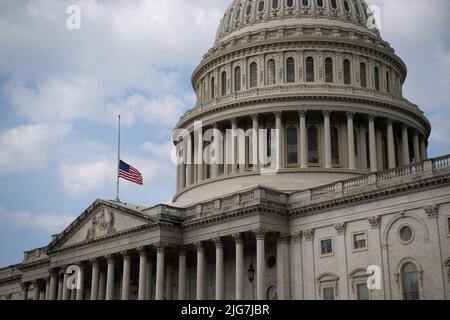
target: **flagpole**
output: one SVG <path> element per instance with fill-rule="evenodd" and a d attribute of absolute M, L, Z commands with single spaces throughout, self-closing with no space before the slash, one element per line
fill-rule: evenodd
<path fill-rule="evenodd" d="M 120 156 L 121 138 L 121 117 L 119 114 L 118 119 L 118 154 L 117 173 L 117 186 L 116 201 L 119 202 L 120 202 L 119 191 L 119 179 L 120 161 Z"/>

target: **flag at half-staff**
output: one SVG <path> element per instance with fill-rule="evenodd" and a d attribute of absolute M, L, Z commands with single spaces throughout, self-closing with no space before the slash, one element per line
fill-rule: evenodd
<path fill-rule="evenodd" d="M 143 185 L 143 179 L 142 175 L 139 170 L 138 170 L 132 166 L 121 160 L 120 160 L 118 176 L 128 181 L 135 183 L 139 185 Z"/>

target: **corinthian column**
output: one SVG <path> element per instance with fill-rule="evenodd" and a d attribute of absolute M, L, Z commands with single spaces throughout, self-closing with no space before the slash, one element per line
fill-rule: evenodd
<path fill-rule="evenodd" d="M 35 301 L 39 300 L 40 295 L 40 291 L 41 285 L 39 281 L 40 280 L 34 280 L 32 281 L 33 289 L 33 300 Z"/>
<path fill-rule="evenodd" d="M 57 295 L 58 275 L 57 271 L 55 269 L 51 269 L 50 272 L 50 285 L 49 300 L 55 300 L 57 299 Z"/>
<path fill-rule="evenodd" d="M 164 298 L 164 270 L 165 248 L 165 244 L 161 242 L 160 242 L 155 245 L 157 252 L 156 278 L 156 283 L 155 300 L 163 300 Z"/>
<path fill-rule="evenodd" d="M 21 300 L 28 300 L 28 296 L 29 284 L 28 282 L 22 282 L 20 283 L 21 289 Z"/>
<path fill-rule="evenodd" d="M 371 172 L 377 172 L 378 170 L 377 159 L 376 148 L 376 144 L 375 123 L 375 117 L 371 115 L 369 117 L 369 140 L 370 160 L 370 166 Z"/>
<path fill-rule="evenodd" d="M 79 272 L 78 281 L 77 283 L 78 287 L 76 290 L 76 300 L 81 301 L 79 300 L 83 300 L 84 294 L 84 287 L 85 271 L 85 267 L 84 263 L 80 263 L 82 264 L 79 264 Z"/>
<path fill-rule="evenodd" d="M 121 252 L 121 253 L 123 257 L 123 264 L 122 285 L 122 297 L 121 295 L 122 300 L 129 300 L 130 294 L 130 279 L 131 259 L 130 252 L 126 251 Z"/>
<path fill-rule="evenodd" d="M 235 174 L 237 173 L 238 165 L 237 149 L 239 148 L 238 142 L 236 136 L 237 124 L 237 120 L 238 119 L 235 118 L 231 119 L 232 132 L 230 136 L 231 142 L 230 158 L 232 163 L 231 165 L 232 169 L 231 174 Z"/>
<path fill-rule="evenodd" d="M 353 118 L 354 114 L 349 112 L 348 114 L 347 112 L 347 125 L 348 149 L 349 169 L 351 170 L 355 170 L 356 168 L 355 150 L 354 129 L 354 125 Z"/>
<path fill-rule="evenodd" d="M 95 300 L 94 301 L 98 299 L 99 276 L 100 266 L 98 259 L 91 259 L 92 269 L 91 289 L 91 300 Z"/>
<path fill-rule="evenodd" d="M 390 119 L 388 119 L 387 124 L 387 133 L 388 153 L 388 157 L 389 169 L 394 169 L 396 166 L 395 147 L 393 129 L 393 121 Z"/>
<path fill-rule="evenodd" d="M 263 229 L 258 229 L 254 231 L 256 238 L 256 245 L 257 249 L 256 258 L 257 261 L 256 274 L 257 300 L 266 300 L 265 293 L 265 263 L 266 259 L 265 254 L 265 239 L 266 231 Z"/>
<path fill-rule="evenodd" d="M 139 247 L 138 250 L 140 254 L 139 275 L 139 281 L 138 296 L 138 300 L 145 300 L 146 298 L 146 290 L 145 292 L 146 286 L 146 277 L 147 257 L 148 253 L 147 252 L 147 248 L 143 247 Z"/>
<path fill-rule="evenodd" d="M 406 125 L 405 124 L 402 128 L 402 137 L 403 157 L 403 165 L 407 166 L 408 164 L 409 166 L 411 162 L 410 157 L 409 147 L 408 132 L 408 126 Z"/>
<path fill-rule="evenodd" d="M 114 300 L 115 289 L 114 287 L 115 281 L 114 277 L 115 269 L 115 260 L 113 255 L 108 255 L 106 256 L 107 262 L 107 274 L 106 295 L 106 300 Z"/>
<path fill-rule="evenodd" d="M 244 252 L 243 247 L 244 249 L 244 244 L 242 236 L 240 233 L 232 234 L 235 241 L 236 257 L 236 277 L 235 292 L 236 300 L 244 300 Z"/>
<path fill-rule="evenodd" d="M 70 296 L 70 293 L 69 288 L 67 284 L 68 278 L 69 278 L 69 274 L 66 272 L 66 268 L 64 266 L 63 269 L 63 279 L 62 296 L 62 300 L 69 300 Z"/>
<path fill-rule="evenodd" d="M 323 112 L 324 116 L 324 148 L 325 164 L 325 168 L 329 169 L 332 168 L 331 149 L 331 139 L 330 118 L 330 113 L 329 111 L 325 111 Z"/>
<path fill-rule="evenodd" d="M 259 124 L 258 115 L 254 114 L 250 117 L 252 117 L 252 126 L 253 130 L 252 143 L 252 151 L 251 149 L 253 160 L 253 171 L 255 172 L 259 171 L 259 142 Z"/>
<path fill-rule="evenodd" d="M 224 300 L 225 298 L 224 285 L 224 267 L 223 246 L 223 242 L 221 238 L 215 238 L 214 241 L 216 249 L 216 287 L 215 294 L 216 300 Z"/>
<path fill-rule="evenodd" d="M 304 168 L 308 168 L 308 141 L 306 123 L 306 111 L 302 110 L 303 111 L 299 111 L 300 123 L 300 160 L 301 168 L 306 169 Z"/>
<path fill-rule="evenodd" d="M 194 244 L 197 248 L 197 281 L 196 286 L 197 300 L 204 300 L 205 298 L 205 269 L 204 252 L 204 248 L 202 242 L 199 242 Z"/>
<path fill-rule="evenodd" d="M 421 162 L 420 149 L 419 140 L 419 136 L 417 130 L 414 130 L 413 139 L 414 158 L 415 163 L 417 163 Z"/>
<path fill-rule="evenodd" d="M 179 285 L 178 292 L 178 300 L 185 300 L 186 298 L 186 251 L 182 248 L 179 253 L 179 281 L 178 287 Z"/>

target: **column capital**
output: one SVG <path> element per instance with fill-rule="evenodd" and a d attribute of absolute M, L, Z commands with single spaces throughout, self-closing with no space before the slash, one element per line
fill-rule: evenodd
<path fill-rule="evenodd" d="M 221 237 L 217 237 L 213 239 L 213 241 L 215 245 L 216 248 L 223 248 L 223 241 Z"/>
<path fill-rule="evenodd" d="M 146 246 L 140 246 L 135 249 L 139 252 L 140 257 L 143 257 L 148 255 L 148 247 Z"/>
<path fill-rule="evenodd" d="M 292 233 L 290 238 L 295 242 L 300 242 L 302 241 L 303 233 L 302 231 L 300 231 Z"/>
<path fill-rule="evenodd" d="M 89 263 L 94 266 L 95 265 L 99 265 L 100 263 L 100 258 L 96 257 L 89 259 Z"/>
<path fill-rule="evenodd" d="M 243 240 L 242 233 L 233 233 L 232 236 L 236 244 L 243 244 Z"/>
<path fill-rule="evenodd" d="M 30 285 L 30 282 L 25 282 L 21 281 L 20 283 L 20 287 L 23 289 L 27 289 Z"/>
<path fill-rule="evenodd" d="M 131 252 L 128 250 L 124 250 L 120 252 L 121 257 L 122 255 L 123 260 L 130 260 L 131 258 Z"/>
<path fill-rule="evenodd" d="M 368 220 L 373 230 L 374 229 L 378 229 L 380 228 L 381 220 L 381 216 L 372 216 L 374 217 L 369 217 Z"/>
<path fill-rule="evenodd" d="M 424 207 L 424 211 L 426 212 L 428 219 L 437 218 L 439 209 L 438 207 L 439 206 L 435 204 L 433 205 L 432 205 Z"/>
<path fill-rule="evenodd" d="M 374 122 L 376 118 L 376 116 L 372 114 L 369 114 L 368 117 L 369 122 Z"/>
<path fill-rule="evenodd" d="M 196 241 L 198 242 L 194 242 L 193 244 L 196 248 L 198 252 L 204 252 L 204 242 L 202 241 Z"/>
<path fill-rule="evenodd" d="M 237 124 L 237 119 L 238 118 L 234 117 L 230 119 L 230 122 L 233 124 Z"/>
<path fill-rule="evenodd" d="M 346 113 L 347 119 L 353 119 L 355 114 L 354 112 L 348 112 Z"/>
<path fill-rule="evenodd" d="M 402 124 L 402 130 L 407 131 L 409 129 L 409 125 L 405 124 Z"/>
<path fill-rule="evenodd" d="M 300 117 L 305 117 L 307 113 L 307 110 L 299 110 L 298 113 Z"/>
<path fill-rule="evenodd" d="M 154 243 L 153 245 L 157 251 L 157 252 L 161 252 L 164 253 L 165 249 L 167 246 L 168 245 L 164 242 L 159 241 L 159 242 Z"/>
<path fill-rule="evenodd" d="M 289 243 L 291 238 L 291 234 L 287 233 L 282 233 L 278 234 L 278 242 L 283 243 Z"/>
<path fill-rule="evenodd" d="M 312 229 L 307 229 L 302 231 L 302 233 L 305 238 L 305 239 L 310 241 L 313 240 L 314 234 L 314 229 L 310 228 Z"/>
<path fill-rule="evenodd" d="M 263 228 L 258 228 L 251 231 L 254 233 L 254 234 L 257 240 L 264 240 L 266 235 L 268 232 L 269 231 Z"/>
<path fill-rule="evenodd" d="M 86 263 L 84 261 L 80 261 L 82 262 L 77 263 L 77 265 L 80 269 L 80 271 L 85 271 L 86 269 Z"/>
<path fill-rule="evenodd" d="M 251 117 L 253 121 L 257 121 L 259 118 L 259 114 L 251 114 Z"/>
<path fill-rule="evenodd" d="M 389 118 L 388 118 L 386 122 L 388 126 L 393 126 L 394 120 Z"/>
<path fill-rule="evenodd" d="M 275 117 L 277 118 L 281 118 L 282 114 L 282 112 L 281 111 L 278 111 L 274 112 Z"/>
<path fill-rule="evenodd" d="M 178 253 L 180 257 L 181 256 L 187 256 L 187 251 L 185 247 L 184 246 L 180 246 L 179 249 Z"/>
<path fill-rule="evenodd" d="M 328 110 L 324 110 L 323 113 L 324 117 L 330 117 L 332 111 Z"/>
<path fill-rule="evenodd" d="M 105 254 L 105 259 L 106 259 L 108 264 L 113 264 L 115 261 L 115 255 L 113 254 L 107 254 L 106 256 Z"/>
<path fill-rule="evenodd" d="M 50 275 L 51 276 L 57 276 L 59 272 L 59 268 L 55 267 L 50 267 L 49 269 L 48 267 L 48 272 Z"/>
<path fill-rule="evenodd" d="M 338 223 L 334 225 L 335 228 L 339 236 L 340 235 L 344 235 L 346 231 L 346 223 L 344 222 L 340 222 L 342 223 Z"/>

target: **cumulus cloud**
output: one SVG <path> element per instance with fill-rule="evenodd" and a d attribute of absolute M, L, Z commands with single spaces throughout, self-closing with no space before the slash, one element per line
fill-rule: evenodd
<path fill-rule="evenodd" d="M 64 139 L 71 131 L 71 125 L 67 124 L 34 124 L 32 125 L 26 125 L 15 127 L 0 133 L 0 175 L 16 173 L 28 172 L 40 169 L 45 166 L 51 157 L 52 147 Z"/>
<path fill-rule="evenodd" d="M 37 229 L 45 231 L 51 233 L 57 233 L 62 231 L 69 224 L 76 218 L 74 215 L 63 214 L 49 213 L 32 213 L 28 211 L 10 211 L 4 208 L 0 207 L 0 225 L 12 225 L 19 228 L 24 229 Z"/>

